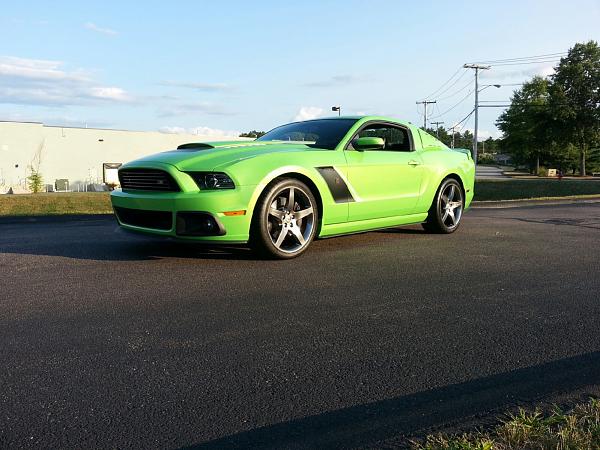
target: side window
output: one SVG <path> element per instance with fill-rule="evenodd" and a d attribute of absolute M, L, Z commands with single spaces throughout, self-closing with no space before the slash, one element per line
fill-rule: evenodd
<path fill-rule="evenodd" d="M 386 151 L 411 151 L 411 147 L 407 129 L 386 124 L 372 124 L 362 129 L 356 137 L 382 137 L 385 143 L 383 150 Z"/>

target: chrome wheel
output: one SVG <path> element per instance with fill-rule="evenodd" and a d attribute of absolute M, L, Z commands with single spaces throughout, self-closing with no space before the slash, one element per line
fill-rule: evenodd
<path fill-rule="evenodd" d="M 462 215 L 463 207 L 463 201 L 461 189 L 454 184 L 447 184 L 441 194 L 440 209 L 441 220 L 445 226 L 451 229 L 456 227 L 458 225 Z"/>
<path fill-rule="evenodd" d="M 267 213 L 267 225 L 268 231 L 272 244 L 280 251 L 286 253 L 295 253 L 299 251 L 309 243 L 312 235 L 315 224 L 314 206 L 308 194 L 302 189 L 296 186 L 290 186 L 282 189 L 275 194 L 270 202 Z"/>

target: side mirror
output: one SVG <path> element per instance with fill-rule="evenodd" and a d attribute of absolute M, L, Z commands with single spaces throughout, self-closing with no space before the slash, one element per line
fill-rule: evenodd
<path fill-rule="evenodd" d="M 379 137 L 360 137 L 351 142 L 354 149 L 361 151 L 368 150 L 380 150 L 384 148 L 385 143 L 383 138 Z"/>

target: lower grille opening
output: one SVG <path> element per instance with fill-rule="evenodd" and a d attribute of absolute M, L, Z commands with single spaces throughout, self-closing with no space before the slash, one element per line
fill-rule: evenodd
<path fill-rule="evenodd" d="M 225 230 L 216 217 L 209 213 L 203 212 L 178 212 L 176 218 L 176 231 L 178 235 L 185 236 L 220 236 L 225 235 Z"/>
<path fill-rule="evenodd" d="M 120 222 L 124 224 L 129 225 L 146 228 L 162 230 L 168 231 L 172 228 L 172 213 L 169 211 L 162 211 L 142 210 L 119 207 L 114 207 L 116 213 Z"/>

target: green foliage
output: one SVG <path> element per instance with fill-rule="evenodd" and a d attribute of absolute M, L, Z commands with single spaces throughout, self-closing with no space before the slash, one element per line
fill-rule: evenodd
<path fill-rule="evenodd" d="M 592 398 L 589 402 L 577 405 L 567 413 L 557 407 L 545 414 L 538 409 L 531 412 L 521 409 L 515 414 L 507 414 L 496 427 L 488 431 L 477 431 L 460 435 L 447 435 L 441 434 L 429 436 L 422 442 L 413 442 L 413 448 L 417 450 L 500 450 L 533 449 L 555 449 L 559 450 L 574 449 L 600 449 L 600 401 Z"/>
<path fill-rule="evenodd" d="M 468 149 L 472 148 L 473 142 L 473 134 L 468 130 L 466 130 L 462 133 L 456 131 L 454 134 L 454 148 L 464 148 Z M 449 147 L 453 146 L 452 145 L 452 129 L 445 129 L 444 127 L 440 127 L 437 129 L 429 128 L 425 130 L 430 134 L 437 137 L 439 140 Z M 493 145 L 489 148 L 495 148 L 494 145 L 496 144 L 489 144 L 488 141 L 493 142 L 495 141 L 491 138 L 486 141 L 486 145 Z"/>
<path fill-rule="evenodd" d="M 478 163 L 481 164 L 488 164 L 486 165 L 495 164 L 496 162 L 494 156 L 492 153 L 478 153 Z"/>
<path fill-rule="evenodd" d="M 554 121 L 555 129 L 560 140 L 575 145 L 579 151 L 581 176 L 586 174 L 586 159 L 589 149 L 600 143 L 600 48 L 594 40 L 583 44 L 579 43 L 569 50 L 567 57 L 562 58 L 553 76 L 550 91 L 550 108 Z"/>
<path fill-rule="evenodd" d="M 504 135 L 500 143 L 501 150 L 510 154 L 517 165 L 527 164 L 533 173 L 537 172 L 540 164 L 561 169 L 565 172 L 578 167 L 581 175 L 586 175 L 586 160 L 592 153 L 591 149 L 600 146 L 600 48 L 594 40 L 584 44 L 579 43 L 569 50 L 568 55 L 560 61 L 550 79 L 535 77 L 514 93 L 511 99 L 511 106 L 501 114 L 496 123 Z"/>
<path fill-rule="evenodd" d="M 548 101 L 548 91 L 549 81 L 541 77 L 534 77 L 531 81 L 524 84 L 522 88 L 514 93 L 511 99 L 511 106 L 501 114 L 496 123 L 504 135 L 500 146 L 504 152 L 511 154 L 514 162 L 518 164 L 527 164 L 535 171 L 539 162 L 549 155 L 549 149 L 550 139 L 548 134 L 549 120 L 547 105 Z"/>
<path fill-rule="evenodd" d="M 240 137 L 257 138 L 264 136 L 263 135 L 267 132 L 261 131 L 253 130 L 248 132 L 242 133 L 238 136 Z"/>
<path fill-rule="evenodd" d="M 36 193 L 42 192 L 43 186 L 43 178 L 41 174 L 38 170 L 34 169 L 33 166 L 29 166 L 30 173 L 27 177 L 27 184 L 30 191 L 35 194 Z"/>

